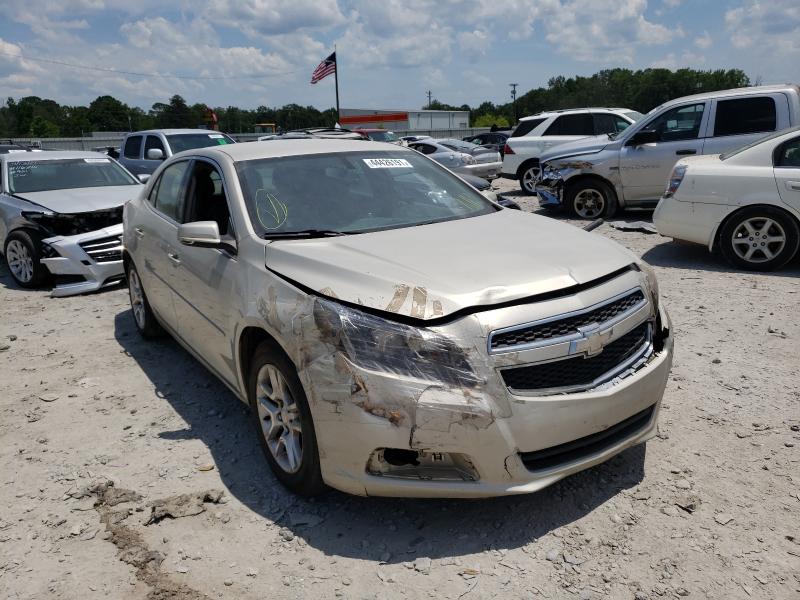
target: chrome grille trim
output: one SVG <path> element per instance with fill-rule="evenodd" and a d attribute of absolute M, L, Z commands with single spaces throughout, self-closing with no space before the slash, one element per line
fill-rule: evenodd
<path fill-rule="evenodd" d="M 576 343 L 584 339 L 586 331 L 605 330 L 624 320 L 649 304 L 648 297 L 642 288 L 637 286 L 586 308 L 556 315 L 534 321 L 495 330 L 489 334 L 487 342 L 487 350 L 490 355 L 524 351 L 562 343 L 569 342 L 573 354 Z M 606 306 L 627 298 L 634 294 L 640 294 L 642 299 L 632 306 L 608 320 L 586 326 L 575 327 L 574 333 L 562 335 L 510 346 L 494 347 L 494 338 L 499 335 L 537 327 L 556 322 L 574 318 L 601 309 Z"/>
<path fill-rule="evenodd" d="M 122 260 L 122 252 L 123 246 L 122 239 L 122 235 L 117 235 L 80 242 L 79 245 L 94 262 L 99 263 L 104 263 Z"/>

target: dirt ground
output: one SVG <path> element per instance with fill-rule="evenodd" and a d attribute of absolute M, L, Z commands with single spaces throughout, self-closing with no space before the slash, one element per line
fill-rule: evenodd
<path fill-rule="evenodd" d="M 4 264 L 0 268 L 0 597 L 8 599 L 373 598 L 593 598 L 650 599 L 667 598 L 800 598 L 800 305 L 800 261 L 775 274 L 738 273 L 702 248 L 676 244 L 655 234 L 619 231 L 605 224 L 595 231 L 629 247 L 655 267 L 676 334 L 674 367 L 665 396 L 658 438 L 534 495 L 475 501 L 357 498 L 334 492 L 312 502 L 295 498 L 278 485 L 265 464 L 245 410 L 228 390 L 172 340 L 145 342 L 136 334 L 125 288 L 65 300 L 15 288 Z M 535 200 L 515 194 L 528 210 L 539 210 Z M 625 220 L 650 220 L 650 213 L 627 213 Z"/>

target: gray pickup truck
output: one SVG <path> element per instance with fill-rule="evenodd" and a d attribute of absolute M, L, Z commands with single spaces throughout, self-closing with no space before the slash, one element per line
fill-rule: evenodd
<path fill-rule="evenodd" d="M 163 161 L 175 154 L 187 150 L 219 145 L 234 144 L 235 140 L 229 136 L 214 130 L 196 129 L 161 129 L 135 132 L 127 134 L 122 141 L 118 162 L 135 175 L 151 175 Z"/>
<path fill-rule="evenodd" d="M 541 175 L 534 188 L 542 206 L 563 206 L 580 218 L 611 217 L 618 208 L 639 207 L 655 207 L 664 192 L 669 174 L 677 161 L 686 156 L 721 154 L 751 143 L 773 132 L 800 125 L 800 88 L 795 85 L 775 85 L 717 91 L 675 99 L 654 109 L 634 124 L 619 133 L 584 138 L 577 141 L 560 145 L 541 155 Z"/>

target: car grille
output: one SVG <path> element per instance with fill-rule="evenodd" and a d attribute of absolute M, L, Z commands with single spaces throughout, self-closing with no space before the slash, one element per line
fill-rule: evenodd
<path fill-rule="evenodd" d="M 560 388 L 585 389 L 599 384 L 615 375 L 629 361 L 644 351 L 650 340 L 650 322 L 646 321 L 629 332 L 604 347 L 600 353 L 590 357 L 576 356 L 551 362 L 505 369 L 501 373 L 506 386 L 515 391 L 527 391 L 556 390 Z"/>
<path fill-rule="evenodd" d="M 644 429 L 651 419 L 655 408 L 655 404 L 646 409 L 602 431 L 559 445 L 537 451 L 518 453 L 528 471 L 539 471 L 581 460 L 602 452 L 614 446 Z"/>
<path fill-rule="evenodd" d="M 122 260 L 122 235 L 116 235 L 83 242 L 79 244 L 84 251 L 97 263 L 104 263 Z"/>
<path fill-rule="evenodd" d="M 512 349 L 516 347 L 578 334 L 580 327 L 584 327 L 595 323 L 602 324 L 615 318 L 645 301 L 644 294 L 640 289 L 636 289 L 627 295 L 598 307 L 575 315 L 547 322 L 525 326 L 492 334 L 490 344 L 491 351 L 500 351 Z"/>

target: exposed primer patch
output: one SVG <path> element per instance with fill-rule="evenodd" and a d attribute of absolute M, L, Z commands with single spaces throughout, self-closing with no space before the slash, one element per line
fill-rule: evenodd
<path fill-rule="evenodd" d="M 133 513 L 132 509 L 123 509 L 111 510 L 110 506 L 140 499 L 140 495 L 134 491 L 114 487 L 113 482 L 105 481 L 94 486 L 93 491 L 97 496 L 95 507 L 109 535 L 109 541 L 117 548 L 119 560 L 133 567 L 137 578 L 150 588 L 147 600 L 211 600 L 210 597 L 184 584 L 173 581 L 169 575 L 161 572 L 161 565 L 166 557 L 160 552 L 149 548 L 141 535 L 123 522 Z"/>
<path fill-rule="evenodd" d="M 411 287 L 405 284 L 395 285 L 395 291 L 392 299 L 386 307 L 387 312 L 397 313 L 405 302 Z"/>
<path fill-rule="evenodd" d="M 426 310 L 427 300 L 427 292 L 426 288 L 420 287 L 415 287 L 413 290 L 411 311 L 410 316 L 414 318 L 424 318 Z"/>

